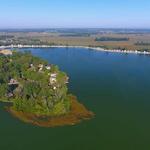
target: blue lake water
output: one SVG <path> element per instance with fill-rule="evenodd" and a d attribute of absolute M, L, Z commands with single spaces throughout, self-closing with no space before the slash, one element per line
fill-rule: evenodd
<path fill-rule="evenodd" d="M 95 118 L 91 120 L 83 122 L 74 126 L 70 126 L 51 128 L 42 128 L 23 123 L 13 117 L 4 110 L 4 104 L 0 104 L 0 150 L 68 150 L 150 150 L 150 56 L 130 54 L 107 53 L 78 48 L 29 48 L 20 50 L 30 50 L 35 55 L 43 58 L 49 61 L 49 63 L 57 64 L 61 70 L 67 72 L 70 78 L 69 91 L 78 97 L 79 101 L 92 111 L 95 113 Z"/>

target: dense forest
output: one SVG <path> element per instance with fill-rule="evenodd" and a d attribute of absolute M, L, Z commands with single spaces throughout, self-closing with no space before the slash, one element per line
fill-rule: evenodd
<path fill-rule="evenodd" d="M 37 57 L 32 56 L 30 52 L 19 52 L 13 51 L 13 55 L 0 55 L 0 101 L 7 102 L 12 102 L 15 110 L 32 113 L 42 115 L 49 115 L 56 116 L 64 114 L 68 112 L 70 108 L 70 102 L 67 93 L 67 85 L 68 79 L 67 75 L 63 72 L 61 72 L 57 66 L 50 64 L 44 60 Z"/>

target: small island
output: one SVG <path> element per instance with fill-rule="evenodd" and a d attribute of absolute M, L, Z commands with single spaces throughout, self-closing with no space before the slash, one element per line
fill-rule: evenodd
<path fill-rule="evenodd" d="M 50 64 L 46 61 L 34 56 L 29 52 L 22 52 L 6 50 L 1 50 L 0 53 L 0 101 L 12 104 L 6 107 L 7 111 L 11 113 L 15 117 L 27 123 L 32 123 L 32 124 L 44 127 L 51 127 L 67 125 L 73 125 L 82 121 L 88 119 L 92 118 L 94 114 L 86 109 L 83 105 L 78 102 L 76 97 L 70 94 L 68 94 L 68 90 L 67 85 L 69 78 L 65 73 L 59 70 L 58 66 Z"/>

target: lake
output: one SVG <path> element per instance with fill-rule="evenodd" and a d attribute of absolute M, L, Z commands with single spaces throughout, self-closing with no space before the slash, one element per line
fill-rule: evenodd
<path fill-rule="evenodd" d="M 43 128 L 24 123 L 14 118 L 4 110 L 4 104 L 0 103 L 0 150 L 149 150 L 150 148 L 150 56 L 143 55 L 111 53 L 94 51 L 80 48 L 29 48 L 20 50 L 30 50 L 35 55 L 43 58 L 49 61 L 50 63 L 59 65 L 60 69 L 68 74 L 70 78 L 69 91 L 78 97 L 79 101 L 84 104 L 87 108 L 95 113 L 95 118 L 91 120 L 83 122 L 74 126 L 68 126 L 52 128 Z"/>

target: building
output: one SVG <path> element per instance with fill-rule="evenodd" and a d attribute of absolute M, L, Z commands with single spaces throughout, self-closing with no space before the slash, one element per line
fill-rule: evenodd
<path fill-rule="evenodd" d="M 54 78 L 58 77 L 57 76 L 57 74 L 56 73 L 52 73 L 50 76 Z"/>
<path fill-rule="evenodd" d="M 66 82 L 64 83 L 68 84 L 69 82 L 69 77 L 66 77 Z"/>
<path fill-rule="evenodd" d="M 57 74 L 54 73 L 50 75 L 49 84 L 52 85 L 56 83 L 57 81 L 56 77 L 57 79 Z"/>
<path fill-rule="evenodd" d="M 39 64 L 38 67 L 39 71 L 42 71 L 44 66 L 43 64 Z"/>
<path fill-rule="evenodd" d="M 51 66 L 49 65 L 48 65 L 44 67 L 48 70 L 51 70 Z"/>
<path fill-rule="evenodd" d="M 14 79 L 10 79 L 9 83 L 7 84 L 10 85 L 18 85 L 20 83 L 18 81 Z"/>

